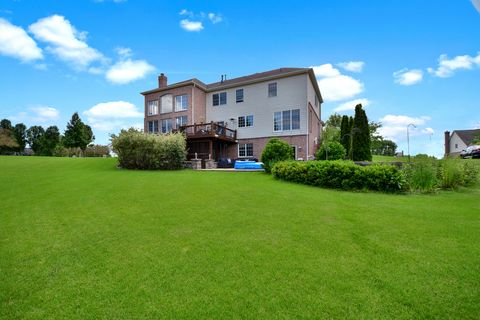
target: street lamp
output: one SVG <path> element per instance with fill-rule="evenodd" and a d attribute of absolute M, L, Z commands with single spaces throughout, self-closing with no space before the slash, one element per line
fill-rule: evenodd
<path fill-rule="evenodd" d="M 408 159 L 409 163 L 410 161 L 410 155 L 409 138 L 409 128 L 411 125 L 414 129 L 415 128 L 417 127 L 412 123 L 411 123 L 407 125 L 407 143 Z"/>

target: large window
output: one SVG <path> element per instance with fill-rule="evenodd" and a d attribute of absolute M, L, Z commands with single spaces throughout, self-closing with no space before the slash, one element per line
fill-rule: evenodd
<path fill-rule="evenodd" d="M 184 94 L 186 95 L 180 95 L 175 97 L 175 111 L 183 111 L 188 109 L 188 95 Z"/>
<path fill-rule="evenodd" d="M 158 100 L 153 100 L 155 101 L 149 101 L 148 104 L 148 114 L 149 116 L 153 115 L 157 115 L 158 113 Z"/>
<path fill-rule="evenodd" d="M 253 145 L 252 143 L 248 143 L 246 144 L 239 144 L 238 147 L 238 156 L 241 157 L 252 157 L 253 155 Z"/>
<path fill-rule="evenodd" d="M 268 97 L 273 97 L 277 96 L 277 84 L 276 82 L 274 83 L 269 83 L 268 86 Z"/>
<path fill-rule="evenodd" d="M 213 94 L 212 97 L 212 102 L 213 106 L 215 106 L 227 104 L 227 93 L 225 92 L 220 92 L 222 93 Z"/>
<path fill-rule="evenodd" d="M 148 132 L 151 133 L 158 133 L 158 121 L 156 120 L 154 121 L 149 121 L 148 124 Z"/>
<path fill-rule="evenodd" d="M 252 127 L 253 125 L 253 115 L 249 115 L 247 116 L 242 116 L 238 117 L 238 126 L 239 128 L 246 127 Z"/>
<path fill-rule="evenodd" d="M 165 119 L 163 120 L 162 121 L 162 133 L 169 133 L 173 130 L 172 123 L 172 119 Z"/>
<path fill-rule="evenodd" d="M 167 113 L 172 112 L 173 108 L 172 94 L 168 94 L 161 97 L 161 113 Z"/>
<path fill-rule="evenodd" d="M 180 117 L 176 117 L 176 129 L 180 129 L 181 126 L 187 125 L 187 116 L 182 116 Z"/>
<path fill-rule="evenodd" d="M 244 90 L 242 89 L 237 89 L 236 92 L 236 103 L 240 103 L 244 101 Z"/>
<path fill-rule="evenodd" d="M 291 110 L 287 110 L 274 113 L 273 122 L 273 131 L 282 131 L 295 130 L 300 129 L 300 109 L 295 109 Z"/>

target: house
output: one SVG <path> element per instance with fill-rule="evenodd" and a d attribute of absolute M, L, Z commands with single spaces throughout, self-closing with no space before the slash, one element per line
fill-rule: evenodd
<path fill-rule="evenodd" d="M 196 156 L 203 159 L 236 158 L 260 157 L 266 143 L 273 137 L 283 139 L 292 146 L 296 159 L 301 160 L 312 159 L 319 143 L 322 126 L 321 117 L 321 105 L 323 101 L 313 70 L 309 68 L 282 68 L 227 80 L 223 74 L 219 82 L 207 84 L 195 78 L 168 85 L 166 75 L 162 73 L 158 78 L 158 88 L 140 93 L 145 97 L 145 108 L 144 131 L 152 133 L 166 133 L 178 130 L 186 133 L 189 160 Z"/>
<path fill-rule="evenodd" d="M 480 129 L 474 129 L 470 130 L 454 130 L 450 135 L 450 131 L 445 131 L 444 136 L 445 144 L 444 142 L 445 148 L 445 156 L 452 156 L 459 155 L 461 151 L 465 149 L 467 146 L 471 145 L 474 140 L 477 136 L 480 137 Z"/>

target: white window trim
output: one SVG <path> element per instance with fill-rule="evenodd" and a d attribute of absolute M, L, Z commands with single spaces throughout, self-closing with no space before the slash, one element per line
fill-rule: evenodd
<path fill-rule="evenodd" d="M 174 106 L 175 112 L 188 111 L 188 94 L 180 94 L 182 95 L 177 95 L 174 97 L 174 101 L 175 107 Z M 181 109 L 181 105 L 182 103 L 180 103 L 180 108 L 178 107 L 177 106 L 177 97 L 182 97 L 185 96 L 186 101 L 186 105 L 185 109 Z M 183 102 L 183 98 L 182 101 Z"/>
<path fill-rule="evenodd" d="M 273 132 L 289 132 L 301 130 L 301 112 L 300 108 L 297 108 L 293 109 L 289 109 L 278 111 L 274 111 L 273 116 Z M 284 111 L 290 111 L 290 129 L 286 130 L 283 129 L 283 115 Z M 299 110 L 299 115 L 300 119 L 299 124 L 299 128 L 295 129 L 293 129 L 293 110 Z M 275 130 L 275 113 L 280 113 L 280 125 L 281 129 L 279 130 Z"/>
<path fill-rule="evenodd" d="M 239 143 L 237 147 L 237 152 L 238 158 L 246 158 L 253 157 L 253 143 Z M 244 145 L 245 147 L 245 156 L 240 156 L 240 145 Z M 252 155 L 247 155 L 247 145 L 250 144 L 252 145 Z"/>
<path fill-rule="evenodd" d="M 158 115 L 159 113 L 159 101 L 157 100 L 151 100 L 147 102 L 147 110 L 148 116 Z M 151 112 L 151 108 L 150 104 L 152 103 L 154 102 L 158 103 L 156 105 L 156 113 Z"/>
<path fill-rule="evenodd" d="M 174 96 L 172 94 L 168 93 L 163 95 L 162 95 L 159 100 L 160 100 L 160 114 L 165 114 L 170 113 L 174 111 Z M 171 110 L 169 111 L 164 112 L 163 110 L 163 106 L 162 99 L 167 96 L 170 96 L 171 98 Z"/>
<path fill-rule="evenodd" d="M 244 129 L 245 128 L 253 128 L 254 126 L 254 115 L 246 115 L 244 116 L 238 116 L 237 119 L 238 123 L 237 127 L 240 128 Z M 252 125 L 247 125 L 247 117 L 248 117 L 251 116 L 252 118 Z M 238 118 L 243 118 L 244 126 L 240 126 L 240 119 Z"/>

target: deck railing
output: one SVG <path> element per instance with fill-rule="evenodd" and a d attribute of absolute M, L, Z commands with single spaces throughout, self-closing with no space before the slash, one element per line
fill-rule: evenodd
<path fill-rule="evenodd" d="M 209 122 L 211 123 L 206 123 L 181 126 L 180 131 L 185 133 L 188 138 L 218 138 L 231 141 L 235 141 L 237 134 L 236 130 L 231 129 L 219 124 L 215 122 Z"/>

